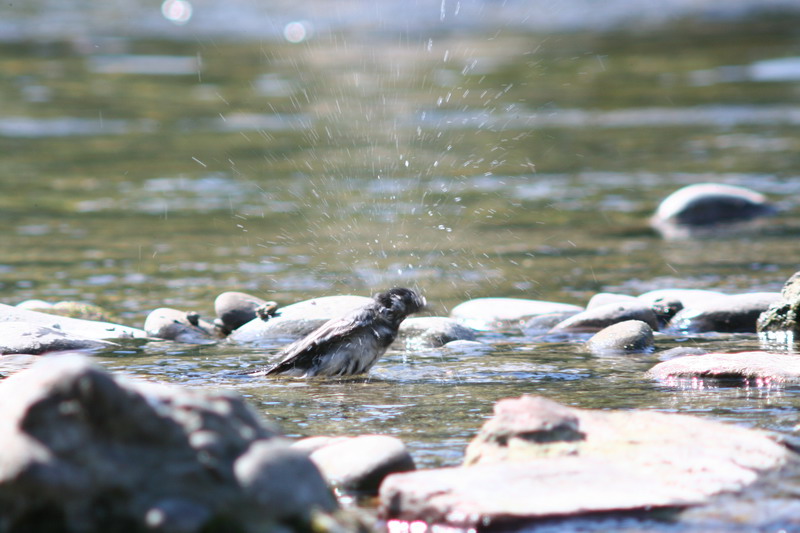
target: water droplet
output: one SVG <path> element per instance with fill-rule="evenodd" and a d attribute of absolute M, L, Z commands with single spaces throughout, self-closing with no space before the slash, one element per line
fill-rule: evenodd
<path fill-rule="evenodd" d="M 188 22 L 192 15 L 192 5 L 187 0 L 165 0 L 162 4 L 161 9 L 162 15 L 168 20 L 178 25 L 182 25 Z"/>

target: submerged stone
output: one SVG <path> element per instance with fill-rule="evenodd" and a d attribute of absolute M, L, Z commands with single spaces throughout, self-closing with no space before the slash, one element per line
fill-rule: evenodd
<path fill-rule="evenodd" d="M 587 341 L 586 346 L 590 352 L 597 354 L 633 353 L 651 352 L 654 347 L 654 340 L 653 329 L 647 323 L 637 320 L 629 320 L 614 324 L 605 328 L 597 333 Z"/>
<path fill-rule="evenodd" d="M 513 326 L 520 327 L 535 316 L 554 313 L 583 311 L 582 307 L 570 304 L 546 301 L 509 298 L 478 298 L 461 303 L 451 310 L 450 317 L 476 330 L 483 331 Z"/>
<path fill-rule="evenodd" d="M 701 355 L 689 355 L 668 360 L 658 364 L 648 371 L 646 375 L 649 378 L 675 384 L 682 378 L 699 378 L 716 380 L 748 386 L 755 383 L 764 385 L 791 382 L 800 382 L 800 356 L 756 351 L 733 353 L 708 353 Z"/>
<path fill-rule="evenodd" d="M 676 191 L 663 200 L 650 222 L 651 226 L 668 239 L 674 239 L 709 236 L 747 229 L 751 226 L 753 221 L 776 213 L 777 209 L 761 194 L 747 188 L 714 183 L 704 183 L 687 186 Z"/>
<path fill-rule="evenodd" d="M 468 449 L 464 466 L 390 475 L 380 487 L 380 514 L 386 519 L 427 522 L 465 528 L 515 526 L 539 519 L 568 517 L 597 512 L 639 511 L 695 505 L 723 492 L 737 491 L 759 479 L 761 474 L 778 469 L 796 457 L 793 453 L 760 432 L 685 415 L 640 411 L 583 410 L 569 407 L 544 399 L 525 396 L 497 402 L 493 419 L 488 420 Z"/>

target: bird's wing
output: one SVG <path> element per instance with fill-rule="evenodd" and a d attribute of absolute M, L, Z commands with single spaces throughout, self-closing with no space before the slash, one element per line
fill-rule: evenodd
<path fill-rule="evenodd" d="M 266 370 L 266 375 L 284 372 L 293 368 L 300 368 L 307 369 L 312 367 L 317 359 L 329 351 L 337 341 L 344 340 L 342 336 L 347 336 L 369 327 L 369 308 L 364 308 L 330 320 L 308 335 L 290 345 L 283 351 L 281 360 Z"/>

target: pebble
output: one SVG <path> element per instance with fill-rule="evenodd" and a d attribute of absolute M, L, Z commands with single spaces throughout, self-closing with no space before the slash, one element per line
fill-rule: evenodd
<path fill-rule="evenodd" d="M 674 316 L 668 325 L 668 329 L 674 330 L 685 334 L 690 333 L 718 332 L 727 333 L 755 333 L 757 329 L 757 322 L 760 315 L 781 298 L 780 293 L 774 292 L 759 292 L 725 296 L 720 296 L 701 302 L 697 302 L 685 307 Z"/>

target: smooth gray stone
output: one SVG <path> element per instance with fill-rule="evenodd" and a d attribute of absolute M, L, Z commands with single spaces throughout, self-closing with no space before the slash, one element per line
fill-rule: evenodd
<path fill-rule="evenodd" d="M 319 507 L 328 512 L 337 509 L 337 503 L 333 495 L 326 485 L 325 480 L 319 469 L 304 451 L 287 445 L 284 441 L 276 439 L 256 441 L 235 461 L 234 470 L 237 481 L 254 507 L 260 507 L 272 520 L 285 521 L 305 514 L 315 507 Z M 293 486 L 294 490 L 286 489 Z"/>
<path fill-rule="evenodd" d="M 704 378 L 737 382 L 744 386 L 750 386 L 753 380 L 760 380 L 762 384 L 778 384 L 788 382 L 795 383 L 800 382 L 800 356 L 757 351 L 734 353 L 709 353 L 702 355 L 692 355 L 675 358 L 659 363 L 647 372 L 647 378 L 669 382 L 676 382 L 683 378 Z"/>
<path fill-rule="evenodd" d="M 267 303 L 265 300 L 242 292 L 228 291 L 217 296 L 214 303 L 215 313 L 219 319 L 228 331 L 233 331 L 250 321 L 256 318 L 256 310 L 260 307 Z"/>
<path fill-rule="evenodd" d="M 0 304 L 0 322 L 20 322 L 55 329 L 66 333 L 98 340 L 125 338 L 147 338 L 147 333 L 143 330 L 112 323 L 70 318 L 29 310 L 17 307 Z"/>
<path fill-rule="evenodd" d="M 597 333 L 587 341 L 586 346 L 589 351 L 596 354 L 635 353 L 651 352 L 654 347 L 653 329 L 647 323 L 637 320 L 629 320 L 614 324 L 603 329 Z"/>
<path fill-rule="evenodd" d="M 168 308 L 160 308 L 149 313 L 145 321 L 144 328 L 148 335 L 152 337 L 179 342 L 197 344 L 206 344 L 215 342 L 216 335 L 214 324 L 196 318 L 194 324 L 189 318 L 189 313 L 180 310 Z"/>
<path fill-rule="evenodd" d="M 511 522 L 519 527 L 529 520 L 570 517 L 603 512 L 643 510 L 701 504 L 718 494 L 737 491 L 757 481 L 762 474 L 775 471 L 796 460 L 796 454 L 757 431 L 690 416 L 647 411 L 586 410 L 567 407 L 545 399 L 526 396 L 498 401 L 493 418 L 487 421 L 467 450 L 464 466 L 389 475 L 380 486 L 379 515 L 386 520 L 420 521 L 462 528 L 484 528 Z"/>
<path fill-rule="evenodd" d="M 351 438 L 339 439 L 312 452 L 310 458 L 319 468 L 329 485 L 343 491 L 365 494 L 375 494 L 384 478 L 389 474 L 414 470 L 415 466 L 413 459 L 402 441 L 394 437 L 382 435 L 363 435 Z"/>
<path fill-rule="evenodd" d="M 728 233 L 748 228 L 753 220 L 776 214 L 777 210 L 763 195 L 747 188 L 713 183 L 704 183 L 687 186 L 676 191 L 663 200 L 650 222 L 652 227 L 668 239 L 675 239 L 712 236 L 721 233 Z"/>
<path fill-rule="evenodd" d="M 444 317 L 413 317 L 404 319 L 400 326 L 396 344 L 404 344 L 409 348 L 433 348 L 440 347 L 450 342 L 462 340 L 471 341 L 476 338 L 476 331 L 450 318 Z"/>
<path fill-rule="evenodd" d="M 686 307 L 676 314 L 669 323 L 668 328 L 684 333 L 720 332 L 725 333 L 756 333 L 758 317 L 774 303 L 780 300 L 780 294 L 771 292 L 758 292 L 718 297 Z"/>
<path fill-rule="evenodd" d="M 546 301 L 510 298 L 478 298 L 461 303 L 451 310 L 450 317 L 475 330 L 484 331 L 495 329 L 500 329 L 513 326 L 520 327 L 534 317 L 547 314 L 562 312 L 583 311 L 582 307 L 570 304 Z"/>
<path fill-rule="evenodd" d="M 310 523 L 313 509 L 329 511 L 337 506 L 313 463 L 302 452 L 291 450 L 276 428 L 265 422 L 236 394 L 223 391 L 210 392 L 128 379 L 110 374 L 81 356 L 52 356 L 0 382 L 0 438 L 4 448 L 0 465 L 0 505 L 5 523 L 17 524 L 20 531 L 40 529 L 24 527 L 34 516 L 38 524 L 48 524 L 48 531 L 203 531 L 271 531 L 290 523 Z M 98 502 L 104 502 L 102 514 L 97 512 Z"/>
<path fill-rule="evenodd" d="M 576 333 L 597 332 L 611 325 L 628 320 L 638 320 L 646 323 L 653 329 L 658 329 L 657 317 L 651 308 L 637 300 L 606 304 L 577 314 L 559 323 L 550 330 L 551 333 Z"/>
<path fill-rule="evenodd" d="M 89 350 L 94 351 L 115 346 L 113 343 L 102 341 L 65 332 L 55 329 L 22 322 L 0 322 L 0 354 L 40 354 L 48 352 L 61 351 Z"/>
<path fill-rule="evenodd" d="M 279 309 L 276 315 L 265 321 L 259 318 L 254 319 L 235 330 L 228 338 L 235 343 L 259 344 L 273 344 L 277 342 L 291 342 L 307 335 L 332 318 L 339 317 L 357 308 L 372 302 L 372 298 L 350 295 L 341 295 L 317 298 L 296 303 Z"/>

